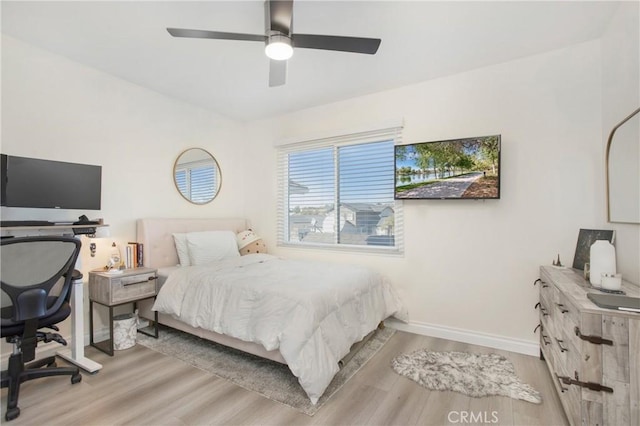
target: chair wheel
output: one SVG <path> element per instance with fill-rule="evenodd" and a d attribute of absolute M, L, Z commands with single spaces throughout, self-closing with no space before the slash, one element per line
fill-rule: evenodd
<path fill-rule="evenodd" d="M 82 376 L 79 372 L 78 374 L 72 375 L 71 379 L 71 383 L 74 384 L 81 382 L 82 378 Z"/>
<path fill-rule="evenodd" d="M 20 409 L 17 407 L 9 409 L 8 408 L 6 415 L 5 414 L 5 419 L 8 421 L 14 420 L 15 418 L 19 417 L 20 413 Z"/>

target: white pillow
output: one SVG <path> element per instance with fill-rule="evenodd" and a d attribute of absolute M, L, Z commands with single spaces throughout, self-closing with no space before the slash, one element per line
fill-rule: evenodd
<path fill-rule="evenodd" d="M 206 231 L 202 232 L 193 232 L 187 234 L 187 242 L 190 261 L 192 265 L 202 265 L 231 257 L 240 257 L 239 253 L 235 233 L 231 231 Z"/>
<path fill-rule="evenodd" d="M 188 248 L 187 241 L 187 233 L 174 233 L 173 236 L 176 249 L 179 260 L 180 266 L 190 266 L 191 264 Z"/>

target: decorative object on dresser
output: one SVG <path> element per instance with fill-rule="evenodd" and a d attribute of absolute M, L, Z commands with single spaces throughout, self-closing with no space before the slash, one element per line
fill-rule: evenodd
<path fill-rule="evenodd" d="M 443 391 L 455 391 L 472 397 L 505 396 L 515 399 L 519 399 L 538 404 L 542 402 L 540 394 L 528 384 L 522 383 L 516 374 L 512 363 L 503 356 L 496 354 L 472 354 L 461 352 L 433 352 L 426 349 L 421 349 L 408 354 L 403 354 L 393 359 L 391 365 L 395 372 L 412 380 L 429 389 Z"/>
<path fill-rule="evenodd" d="M 613 244 L 615 243 L 615 231 L 611 230 L 603 230 L 581 229 L 580 228 L 572 267 L 581 271 L 585 270 L 585 264 L 589 263 L 590 251 L 592 245 L 598 240 L 605 240 Z"/>
<path fill-rule="evenodd" d="M 555 258 L 552 262 L 552 265 L 558 268 L 565 268 L 566 266 L 562 264 L 561 259 L 560 261 L 560 256 L 558 253 L 557 257 L 557 261 Z"/>
<path fill-rule="evenodd" d="M 590 246 L 590 283 L 595 286 L 602 286 L 602 275 L 616 274 L 616 264 L 615 249 L 612 244 L 605 240 L 597 240 Z"/>
<path fill-rule="evenodd" d="M 114 320 L 113 311 L 114 307 L 126 304 L 133 303 L 133 310 L 137 310 L 137 302 L 147 299 L 155 298 L 157 294 L 157 270 L 148 268 L 135 268 L 124 270 L 119 274 L 114 275 L 104 271 L 89 271 L 89 295 L 90 307 L 89 311 L 90 325 L 90 345 L 112 356 L 114 352 Z M 97 342 L 94 339 L 94 303 L 107 307 L 109 313 L 108 317 L 109 339 Z M 156 311 L 154 319 L 149 321 L 154 324 L 137 331 L 158 338 L 158 315 Z"/>
<path fill-rule="evenodd" d="M 640 425 L 640 314 L 629 311 L 600 308 L 590 300 L 590 294 L 603 294 L 599 291 L 592 289 L 588 281 L 584 279 L 582 273 L 573 269 L 557 269 L 550 266 L 541 266 L 540 277 L 534 284 L 540 284 L 538 307 L 540 311 L 540 354 L 547 364 L 567 417 L 572 425 L 587 424 L 614 425 Z M 640 288 L 623 281 L 622 288 L 632 298 L 640 297 Z"/>

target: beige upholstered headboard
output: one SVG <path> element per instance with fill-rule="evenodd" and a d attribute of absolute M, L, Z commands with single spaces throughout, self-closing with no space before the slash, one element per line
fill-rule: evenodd
<path fill-rule="evenodd" d="M 178 264 L 178 258 L 172 233 L 179 233 L 205 231 L 228 230 L 239 232 L 247 228 L 247 220 L 238 218 L 187 219 L 179 218 L 147 218 L 137 220 L 137 242 L 143 243 L 144 257 L 143 262 L 145 267 L 159 268 L 169 266 L 174 266 Z"/>

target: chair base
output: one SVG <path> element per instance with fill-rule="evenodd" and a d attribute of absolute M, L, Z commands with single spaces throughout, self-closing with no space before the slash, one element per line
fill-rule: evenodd
<path fill-rule="evenodd" d="M 20 385 L 23 382 L 39 378 L 60 375 L 70 375 L 72 385 L 83 380 L 78 367 L 56 367 L 55 356 L 44 358 L 33 362 L 27 365 L 23 364 L 23 354 L 19 352 L 10 355 L 8 369 L 1 372 L 1 388 L 8 388 L 7 405 L 7 410 L 5 414 L 5 420 L 10 421 L 16 418 L 20 415 L 20 410 L 18 406 L 18 400 Z"/>

